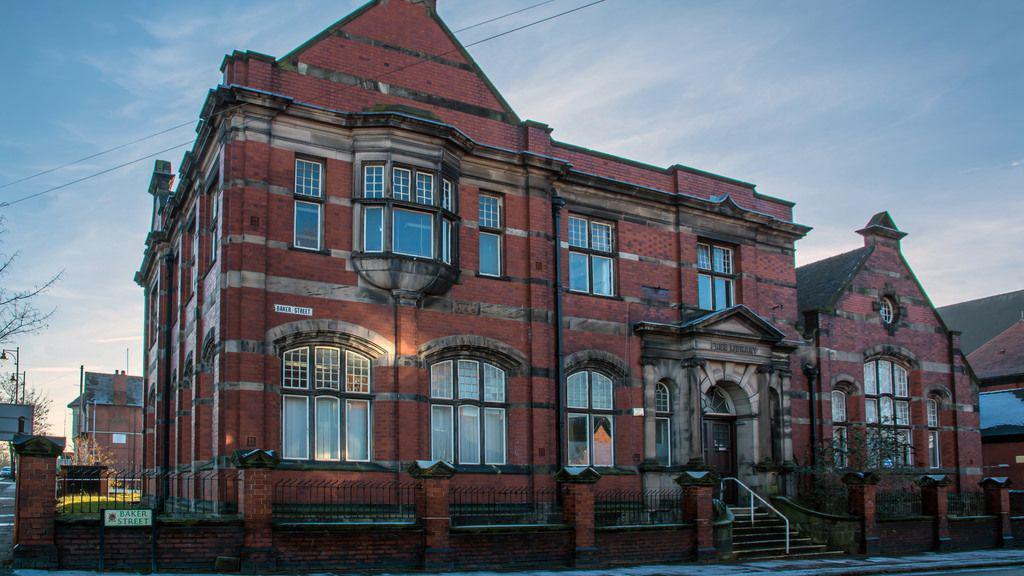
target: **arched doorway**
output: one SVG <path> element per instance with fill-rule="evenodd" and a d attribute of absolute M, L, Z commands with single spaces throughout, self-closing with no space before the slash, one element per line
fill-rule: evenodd
<path fill-rule="evenodd" d="M 735 477 L 737 472 L 736 435 L 736 408 L 730 396 L 722 387 L 716 385 L 707 390 L 702 397 L 703 431 L 703 459 L 720 477 Z M 731 502 L 735 500 L 735 485 L 729 482 L 725 492 L 722 496 L 725 500 Z"/>

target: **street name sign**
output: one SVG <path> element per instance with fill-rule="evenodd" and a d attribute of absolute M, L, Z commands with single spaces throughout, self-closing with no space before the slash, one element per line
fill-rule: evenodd
<path fill-rule="evenodd" d="M 104 521 L 104 525 L 108 527 L 144 527 L 152 525 L 152 509 L 136 509 L 134 510 L 105 510 L 103 514 Z"/>

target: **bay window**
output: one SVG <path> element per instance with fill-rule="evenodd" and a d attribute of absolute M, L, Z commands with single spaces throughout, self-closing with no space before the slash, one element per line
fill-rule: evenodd
<path fill-rule="evenodd" d="M 439 361 L 431 366 L 430 408 L 431 458 L 452 463 L 499 465 L 506 464 L 507 413 L 506 400 L 506 372 L 491 363 L 470 359 Z"/>
<path fill-rule="evenodd" d="M 614 466 L 614 444 L 613 381 L 603 374 L 592 370 L 583 370 L 569 375 L 566 382 L 566 405 L 569 410 L 567 417 L 567 463 L 571 466 Z"/>
<path fill-rule="evenodd" d="M 614 285 L 614 231 L 612 225 L 571 215 L 568 220 L 569 268 L 569 290 L 604 296 L 613 296 L 615 292 Z"/>
<path fill-rule="evenodd" d="M 334 346 L 306 345 L 286 350 L 282 355 L 282 457 L 288 460 L 345 461 L 369 461 L 371 457 L 371 380 L 371 360 L 362 354 Z M 310 456 L 310 445 L 314 452 Z"/>
<path fill-rule="evenodd" d="M 318 251 L 322 248 L 323 210 L 322 164 L 318 162 L 296 158 L 295 167 L 293 246 L 302 249 Z"/>
<path fill-rule="evenodd" d="M 735 277 L 733 249 L 728 247 L 700 242 L 697 246 L 698 289 L 698 305 L 701 310 L 721 310 L 732 306 L 735 302 L 734 285 Z"/>

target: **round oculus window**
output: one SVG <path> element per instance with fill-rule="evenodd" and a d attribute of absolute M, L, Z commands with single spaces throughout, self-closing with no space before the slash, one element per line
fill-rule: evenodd
<path fill-rule="evenodd" d="M 883 298 L 880 303 L 879 312 L 882 322 L 888 325 L 893 323 L 896 317 L 895 306 L 890 298 Z"/>

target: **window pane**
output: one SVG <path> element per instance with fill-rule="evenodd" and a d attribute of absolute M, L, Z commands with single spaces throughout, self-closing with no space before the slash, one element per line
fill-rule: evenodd
<path fill-rule="evenodd" d="M 373 165 L 364 167 L 363 198 L 382 198 L 384 195 L 384 165 Z"/>
<path fill-rule="evenodd" d="M 658 464 L 665 466 L 671 465 L 670 456 L 670 419 L 666 418 L 658 418 L 656 422 L 656 456 Z"/>
<path fill-rule="evenodd" d="M 846 422 L 846 395 L 841 391 L 832 391 L 831 402 L 832 400 L 832 418 L 833 422 Z"/>
<path fill-rule="evenodd" d="M 350 461 L 369 461 L 369 400 L 346 400 L 346 459 Z"/>
<path fill-rule="evenodd" d="M 912 465 L 911 452 L 912 444 L 909 430 L 901 430 L 897 432 L 898 454 L 898 462 L 902 465 Z"/>
<path fill-rule="evenodd" d="M 483 195 L 479 197 L 479 226 L 487 228 L 500 228 L 500 198 Z"/>
<path fill-rule="evenodd" d="M 416 172 L 416 201 L 422 204 L 433 205 L 434 201 L 434 180 L 431 174 Z"/>
<path fill-rule="evenodd" d="M 308 459 L 308 420 L 307 399 L 303 397 L 283 396 L 283 436 L 282 445 L 284 458 L 295 459 Z"/>
<path fill-rule="evenodd" d="M 896 396 L 905 397 L 909 397 L 907 371 L 902 367 L 897 365 L 893 365 L 895 380 L 894 392 Z"/>
<path fill-rule="evenodd" d="M 727 248 L 713 247 L 713 253 L 714 261 L 713 263 L 715 272 L 730 274 L 733 272 L 732 261 L 732 250 Z"/>
<path fill-rule="evenodd" d="M 395 199 L 404 200 L 410 200 L 411 196 L 410 187 L 411 175 L 410 171 L 405 169 L 395 168 L 393 171 L 392 194 Z"/>
<path fill-rule="evenodd" d="M 896 409 L 895 420 L 897 425 L 909 425 L 909 403 L 905 401 L 897 401 L 895 404 Z"/>
<path fill-rule="evenodd" d="M 568 414 L 567 438 L 568 448 L 567 460 L 570 466 L 585 466 L 590 465 L 589 450 L 589 416 L 585 414 Z"/>
<path fill-rule="evenodd" d="M 282 384 L 284 387 L 297 388 L 308 388 L 308 348 L 303 347 L 284 352 L 283 358 L 283 375 Z"/>
<path fill-rule="evenodd" d="M 363 207 L 363 250 L 367 252 L 378 252 L 383 251 L 384 247 L 383 224 L 383 207 Z"/>
<path fill-rule="evenodd" d="M 346 351 L 345 361 L 346 363 L 346 391 L 354 393 L 370 393 L 370 360 L 366 357 L 350 351 Z"/>
<path fill-rule="evenodd" d="M 500 276 L 501 272 L 500 257 L 500 237 L 495 234 L 485 233 L 481 232 L 479 243 L 479 273 L 492 276 Z"/>
<path fill-rule="evenodd" d="M 568 235 L 569 245 L 573 247 L 588 248 L 587 220 L 578 218 L 570 217 L 568 223 Z"/>
<path fill-rule="evenodd" d="M 505 464 L 505 433 L 506 429 L 505 420 L 505 410 L 496 408 L 485 408 L 484 413 L 485 464 Z"/>
<path fill-rule="evenodd" d="M 340 385 L 341 359 L 340 350 L 336 348 L 324 347 L 315 347 L 315 388 L 326 388 L 338 390 Z"/>
<path fill-rule="evenodd" d="M 613 465 L 613 439 L 612 420 L 611 416 L 598 415 L 593 417 L 593 466 L 609 466 Z"/>
<path fill-rule="evenodd" d="M 459 398 L 479 399 L 479 364 L 475 361 L 460 360 L 458 363 Z"/>
<path fill-rule="evenodd" d="M 478 464 L 480 461 L 480 431 L 479 410 L 478 406 L 464 405 L 459 407 L 459 462 L 463 464 Z"/>
<path fill-rule="evenodd" d="M 871 423 L 878 423 L 878 408 L 876 399 L 865 399 L 866 422 Z"/>
<path fill-rule="evenodd" d="M 732 281 L 728 279 L 717 277 L 714 278 L 715 294 L 715 310 L 719 310 L 727 308 L 732 305 Z"/>
<path fill-rule="evenodd" d="M 393 210 L 393 251 L 400 254 L 429 258 L 433 257 L 432 239 L 433 235 L 433 218 L 431 214 L 404 210 Z"/>
<path fill-rule="evenodd" d="M 711 270 L 711 262 L 710 249 L 709 245 L 699 244 L 697 246 L 697 264 L 699 269 L 707 270 Z"/>
<path fill-rule="evenodd" d="M 845 427 L 838 427 L 834 429 L 833 436 L 833 440 L 834 462 L 836 467 L 843 468 L 847 466 L 847 431 Z"/>
<path fill-rule="evenodd" d="M 604 375 L 595 372 L 591 372 L 592 400 L 592 405 L 593 409 L 611 410 L 613 406 L 612 391 L 612 380 Z"/>
<path fill-rule="evenodd" d="M 432 365 L 431 370 L 431 397 L 438 398 L 451 399 L 453 394 L 452 373 L 452 361 L 445 361 Z"/>
<path fill-rule="evenodd" d="M 939 449 L 939 431 L 930 431 L 928 435 L 928 447 L 930 459 L 930 467 L 937 468 L 941 466 L 941 457 Z"/>
<path fill-rule="evenodd" d="M 320 213 L 321 205 L 314 203 L 295 201 L 294 229 L 294 244 L 296 247 L 319 250 L 320 246 Z"/>
<path fill-rule="evenodd" d="M 452 198 L 453 192 L 453 183 L 449 180 L 445 179 L 443 182 L 442 207 L 447 210 L 452 210 L 453 208 Z"/>
<path fill-rule="evenodd" d="M 444 219 L 442 221 L 442 261 L 447 264 L 451 264 L 452 260 L 451 251 L 452 253 L 452 224 L 450 220 Z"/>
<path fill-rule="evenodd" d="M 656 386 L 655 403 L 657 412 L 671 412 L 671 397 L 670 392 L 667 386 L 663 384 L 659 384 Z"/>
<path fill-rule="evenodd" d="M 588 256 L 582 253 L 570 252 L 569 257 L 569 271 L 570 289 L 578 291 L 589 292 L 589 285 Z"/>
<path fill-rule="evenodd" d="M 869 362 L 864 365 L 864 382 L 865 394 L 870 395 L 877 395 L 876 374 L 876 362 Z"/>
<path fill-rule="evenodd" d="M 587 377 L 587 372 L 576 372 L 568 377 L 567 382 L 567 406 L 571 408 L 589 408 L 589 403 Z"/>
<path fill-rule="evenodd" d="M 894 410 L 892 398 L 886 397 L 882 397 L 880 400 L 880 414 L 881 422 L 891 424 L 894 418 Z"/>
<path fill-rule="evenodd" d="M 321 197 L 321 166 L 319 163 L 302 160 L 296 160 L 295 179 L 295 193 L 308 196 Z"/>
<path fill-rule="evenodd" d="M 432 460 L 439 460 L 449 462 L 453 462 L 453 433 L 452 410 L 452 406 L 443 406 L 435 405 L 431 407 L 431 456 Z"/>
<path fill-rule="evenodd" d="M 613 281 L 613 260 L 609 258 L 594 256 L 592 258 L 593 270 L 594 294 L 610 296 L 614 294 Z"/>
<path fill-rule="evenodd" d="M 316 426 L 315 439 L 315 460 L 338 460 L 340 456 L 340 423 L 339 402 L 337 398 L 321 397 L 315 399 Z"/>
<path fill-rule="evenodd" d="M 705 310 L 713 310 L 712 295 L 712 286 L 711 277 L 703 274 L 698 276 L 698 304 L 700 309 Z"/>
<path fill-rule="evenodd" d="M 938 427 L 938 406 L 937 401 L 933 399 L 929 399 L 927 402 L 927 425 L 930 427 Z"/>
<path fill-rule="evenodd" d="M 885 360 L 881 360 L 877 362 L 879 367 L 878 376 L 878 386 L 880 394 L 890 394 L 893 392 L 892 385 L 892 377 L 891 362 Z"/>
<path fill-rule="evenodd" d="M 609 224 L 591 223 L 591 248 L 599 251 L 612 252 L 612 228 Z"/>
<path fill-rule="evenodd" d="M 490 364 L 484 363 L 484 402 L 505 402 L 505 372 L 499 368 Z"/>

